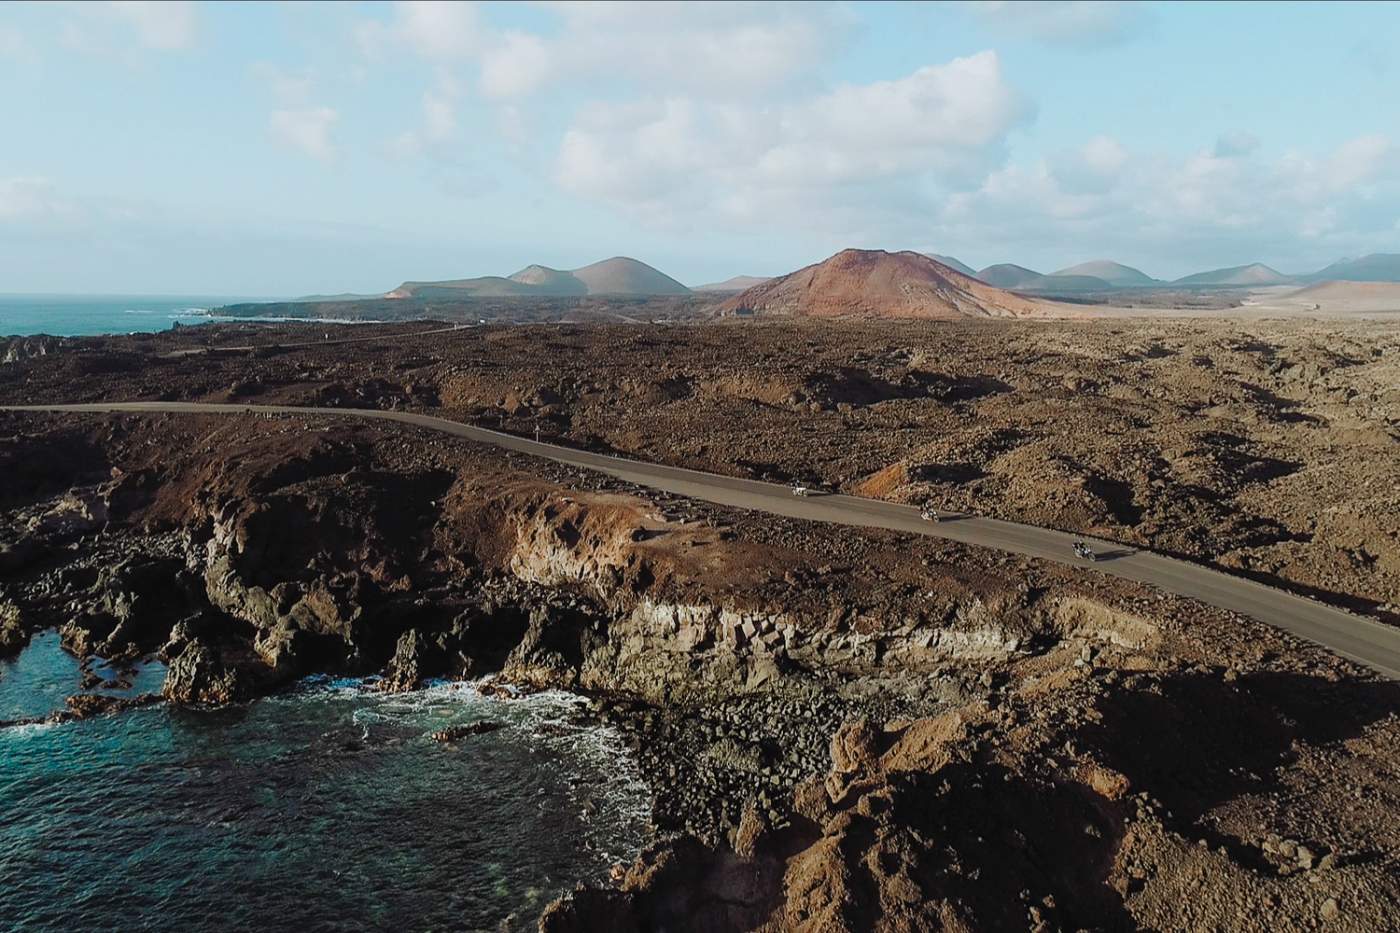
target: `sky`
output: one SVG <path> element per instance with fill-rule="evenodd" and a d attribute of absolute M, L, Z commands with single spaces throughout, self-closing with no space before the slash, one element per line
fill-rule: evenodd
<path fill-rule="evenodd" d="M 1047 272 L 1090 259 L 1113 258 L 1163 278 L 1261 260 L 1285 272 L 1311 272 L 1338 258 L 1400 249 L 1400 4 L 1012 3 L 355 3 L 0 3 L 0 292 L 267 295 L 385 291 L 400 282 L 510 273 L 532 262 L 568 269 L 617 254 L 637 257 L 692 285 L 741 274 L 780 275 L 849 246 L 950 254 L 976 268 L 1009 261 Z"/>

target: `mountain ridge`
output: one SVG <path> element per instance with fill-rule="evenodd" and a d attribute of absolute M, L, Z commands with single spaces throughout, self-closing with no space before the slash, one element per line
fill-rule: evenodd
<path fill-rule="evenodd" d="M 1088 276 L 1100 279 L 1115 287 L 1141 287 L 1161 284 L 1160 281 L 1147 275 L 1140 270 L 1111 260 L 1094 260 L 1062 269 L 1051 274 L 1055 276 Z"/>
<path fill-rule="evenodd" d="M 725 280 L 691 287 L 692 292 L 719 292 L 724 293 L 739 292 L 763 283 L 769 281 L 770 277 L 762 276 L 737 275 Z"/>
<path fill-rule="evenodd" d="M 858 316 L 939 320 L 1033 316 L 1041 310 L 1038 302 L 987 284 L 918 252 L 847 249 L 819 262 L 755 286 L 729 298 L 719 306 L 722 313 L 740 315 L 765 313 L 812 317 Z"/>
<path fill-rule="evenodd" d="M 1001 263 L 986 268 L 976 273 L 976 278 L 991 285 L 1014 291 L 1029 291 L 1050 294 L 1068 294 L 1095 291 L 1111 290 L 1115 287 L 1100 278 L 1082 275 L 1046 275 L 1013 263 Z"/>
<path fill-rule="evenodd" d="M 1210 270 L 1185 276 L 1174 280 L 1171 284 L 1176 285 L 1226 286 L 1274 285 L 1294 283 L 1296 278 L 1285 275 L 1262 263 L 1256 262 L 1239 266 Z"/>
<path fill-rule="evenodd" d="M 1316 272 L 1297 277 L 1305 281 L 1312 282 L 1334 281 L 1383 282 L 1400 282 L 1400 253 L 1373 253 L 1358 258 L 1339 260 Z"/>
<path fill-rule="evenodd" d="M 647 264 L 629 257 L 617 256 L 571 270 L 560 270 L 540 264 L 531 264 L 508 277 L 493 276 L 431 281 L 406 281 L 383 297 L 392 299 L 418 297 L 570 297 L 590 295 L 642 296 L 691 294 L 691 290 L 676 280 Z"/>

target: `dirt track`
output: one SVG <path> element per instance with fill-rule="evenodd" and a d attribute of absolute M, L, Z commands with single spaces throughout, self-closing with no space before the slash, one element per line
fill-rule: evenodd
<path fill-rule="evenodd" d="M 798 498 L 785 486 L 624 459 L 543 443 L 424 414 L 366 409 L 329 410 L 303 406 L 251 405 L 182 402 L 114 402 L 75 405 L 3 406 L 0 410 L 59 412 L 260 413 L 286 415 L 335 415 L 396 421 L 446 433 L 583 468 L 597 470 L 639 485 L 722 504 L 799 518 L 931 535 L 1073 565 L 1091 566 L 1072 555 L 1073 534 L 976 516 L 960 516 L 938 523 L 923 521 L 915 507 L 840 495 Z M 1143 583 L 1248 616 L 1314 642 L 1392 678 L 1400 679 L 1400 631 L 1313 601 L 1192 564 L 1142 550 L 1109 546 L 1092 566 L 1103 573 Z"/>

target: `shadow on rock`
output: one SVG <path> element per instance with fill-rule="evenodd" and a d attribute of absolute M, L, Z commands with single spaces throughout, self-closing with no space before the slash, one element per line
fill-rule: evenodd
<path fill-rule="evenodd" d="M 1036 780 L 991 764 L 955 763 L 931 772 L 907 772 L 855 786 L 864 793 L 844 796 L 841 808 L 809 813 L 789 830 L 766 832 L 746 846 L 743 824 L 736 835 L 736 852 L 707 850 L 688 838 L 656 847 L 620 876 L 618 890 L 580 889 L 550 907 L 539 927 L 551 933 L 590 929 L 700 931 L 744 929 L 833 931 L 963 929 L 1021 929 L 1045 924 L 1060 929 L 1127 929 L 1132 925 L 1119 896 L 1105 883 L 1120 841 L 1121 819 L 1110 805 L 1084 786 Z"/>
<path fill-rule="evenodd" d="M 1179 818 L 1193 822 L 1214 807 L 1244 794 L 1266 792 L 1279 784 L 1275 771 L 1292 760 L 1293 743 L 1326 744 L 1357 736 L 1372 723 L 1400 709 L 1400 685 L 1376 682 L 1336 681 L 1306 675 L 1268 672 L 1240 676 L 1231 683 L 1217 675 L 1197 674 L 1171 676 L 1149 684 L 1131 684 L 1100 701 L 1101 722 L 1082 731 L 1079 739 L 1101 760 L 1128 776 L 1135 788 L 1148 791 Z"/>

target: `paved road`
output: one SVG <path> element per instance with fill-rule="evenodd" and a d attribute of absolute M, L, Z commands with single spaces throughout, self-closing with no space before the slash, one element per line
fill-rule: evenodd
<path fill-rule="evenodd" d="M 1071 546 L 1076 537 L 1063 532 L 982 517 L 956 514 L 934 524 L 921 519 L 917 507 L 842 495 L 793 496 L 789 487 L 580 451 L 418 413 L 373 410 L 183 402 L 128 402 L 39 406 L 0 406 L 0 410 L 153 413 L 254 413 L 348 417 L 404 423 L 607 474 L 638 485 L 724 505 L 810 520 L 928 535 L 1081 567 L 1145 584 L 1248 616 L 1323 646 L 1393 679 L 1400 679 L 1400 630 L 1275 588 L 1147 551 L 1103 542 L 1091 542 L 1100 558 L 1092 563 L 1075 556 Z"/>

